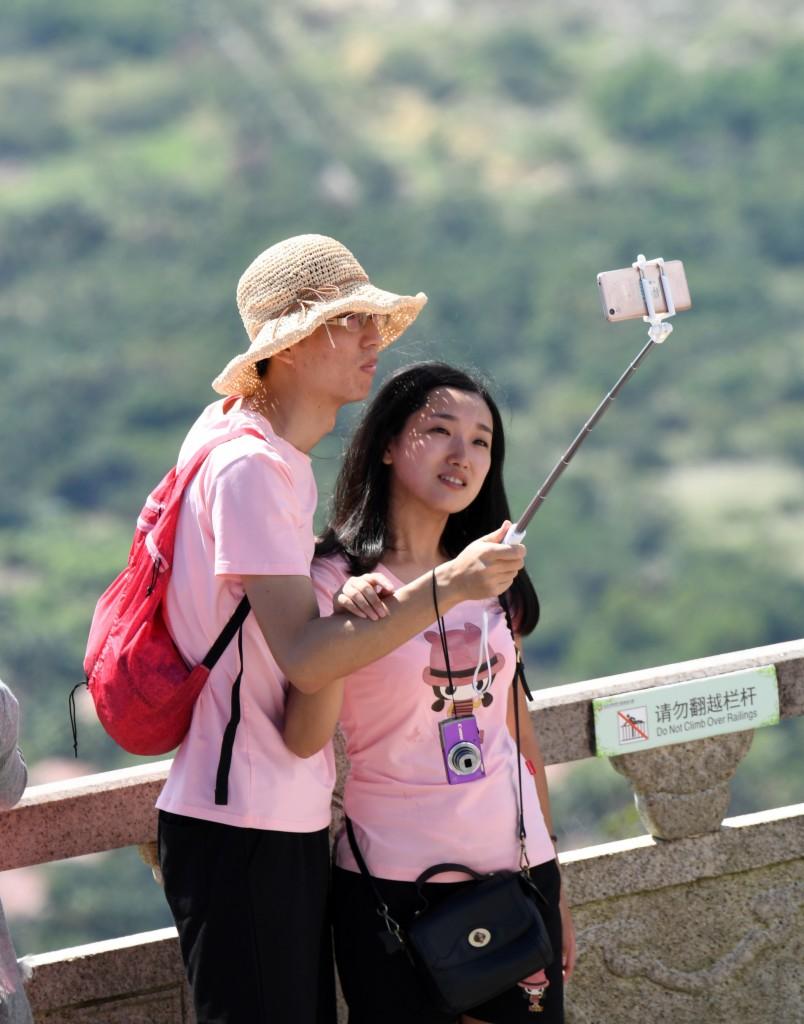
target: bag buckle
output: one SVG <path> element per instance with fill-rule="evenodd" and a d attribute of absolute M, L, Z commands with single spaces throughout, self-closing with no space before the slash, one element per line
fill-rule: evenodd
<path fill-rule="evenodd" d="M 377 914 L 383 919 L 386 927 L 386 932 L 380 932 L 379 937 L 381 942 L 386 951 L 390 954 L 398 952 L 405 949 L 405 941 L 399 924 L 391 915 L 388 905 L 383 902 L 376 909 Z"/>

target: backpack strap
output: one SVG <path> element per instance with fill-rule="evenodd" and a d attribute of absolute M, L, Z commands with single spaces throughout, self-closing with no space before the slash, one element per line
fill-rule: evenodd
<path fill-rule="evenodd" d="M 241 715 L 240 702 L 240 688 L 243 671 L 242 627 L 251 607 L 248 597 L 244 596 L 202 663 L 210 672 L 237 632 L 240 668 L 232 687 L 230 717 L 224 731 L 216 776 L 215 795 L 215 805 L 226 805 L 228 801 L 228 777 L 232 759 L 235 736 Z"/>
<path fill-rule="evenodd" d="M 232 687 L 230 717 L 223 734 L 216 777 L 215 794 L 215 804 L 225 806 L 228 802 L 228 777 L 232 759 L 235 736 L 241 715 L 240 702 L 240 687 L 243 671 L 242 627 L 251 609 L 248 597 L 244 595 L 234 612 L 202 663 L 210 672 L 237 633 L 238 639 L 238 648 L 240 667 Z"/>
<path fill-rule="evenodd" d="M 180 470 L 175 466 L 156 490 L 160 491 L 170 482 L 168 501 L 162 503 L 153 491 L 137 523 L 138 530 L 146 534 L 145 543 L 154 562 L 154 573 L 150 586 L 153 591 L 159 573 L 168 568 L 172 560 L 173 544 L 183 498 L 189 486 L 212 451 L 219 446 L 247 434 L 267 444 L 266 436 L 254 427 L 241 427 L 227 434 L 215 438 L 194 452 L 187 463 Z M 163 535 L 167 535 L 167 545 L 163 541 Z"/>
<path fill-rule="evenodd" d="M 238 638 L 239 670 L 233 684 L 231 694 L 230 717 L 224 730 L 216 775 L 215 794 L 215 805 L 226 805 L 228 801 L 228 780 L 237 728 L 241 717 L 240 690 L 243 672 L 243 647 L 242 628 L 251 608 L 248 597 L 244 596 L 203 660 L 202 664 L 211 671 L 237 633 Z M 182 470 L 177 481 L 182 491 L 186 488 L 210 453 L 219 445 L 242 435 L 250 435 L 264 441 L 264 435 L 254 428 L 245 427 L 210 442 L 197 451 Z"/>
<path fill-rule="evenodd" d="M 267 437 L 254 427 L 242 427 L 212 440 L 196 451 L 182 469 L 177 472 L 177 485 L 182 493 L 197 473 L 206 459 L 212 451 L 220 445 L 241 436 L 249 435 L 265 442 Z"/>
<path fill-rule="evenodd" d="M 241 620 L 237 633 L 238 637 L 238 649 L 240 668 L 232 686 L 230 717 L 224 731 L 216 776 L 215 793 L 215 805 L 226 805 L 228 801 L 228 779 L 233 753 L 233 749 L 237 727 L 241 716 L 240 691 L 243 672 L 243 637 Z M 248 599 L 244 597 L 226 629 L 239 614 L 245 603 L 246 606 L 243 618 L 249 613 Z"/>
<path fill-rule="evenodd" d="M 248 597 L 244 596 L 239 603 L 231 617 L 201 663 L 210 671 L 214 667 L 235 635 L 242 626 L 250 610 L 250 603 Z"/>

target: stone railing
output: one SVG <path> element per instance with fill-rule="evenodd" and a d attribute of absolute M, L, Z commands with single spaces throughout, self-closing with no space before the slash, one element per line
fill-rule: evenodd
<path fill-rule="evenodd" d="M 674 1020 L 674 1024 L 737 1024 L 755 1020 L 804 1021 L 804 974 L 802 956 L 804 881 L 804 804 L 723 821 L 731 776 L 750 745 L 752 733 L 745 731 L 612 758 L 613 765 L 632 782 L 641 816 L 651 835 L 562 854 L 562 870 L 578 932 L 580 960 L 568 992 L 568 1021 L 579 1024 Z M 39 1024 L 174 1024 L 192 1021 L 173 929 L 164 930 L 26 958 L 32 973 L 28 991 Z M 0 870 L 154 841 L 155 804 L 169 761 L 29 789 L 18 807 L 0 818 Z M 804 714 L 804 640 L 544 690 L 535 695 L 533 717 L 547 764 L 565 763 L 595 755 L 591 701 L 597 697 L 770 664 L 776 666 L 783 718 Z"/>

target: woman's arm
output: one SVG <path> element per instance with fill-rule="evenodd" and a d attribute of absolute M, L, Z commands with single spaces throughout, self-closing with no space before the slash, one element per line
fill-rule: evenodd
<path fill-rule="evenodd" d="M 291 684 L 288 690 L 283 733 L 284 743 L 292 753 L 301 758 L 309 758 L 318 752 L 332 739 L 341 710 L 345 683 L 344 679 L 339 679 L 311 694 L 304 693 Z"/>
<path fill-rule="evenodd" d="M 523 689 L 516 683 L 512 687 L 508 705 L 507 723 L 512 736 L 516 738 L 513 699 L 519 701 L 520 745 L 522 755 L 532 765 L 534 782 L 545 823 L 555 846 L 555 834 L 544 762 Z M 575 930 L 564 886 L 562 883 L 560 900 L 563 946 L 562 953 L 564 980 L 568 981 L 574 969 L 577 957 L 577 948 Z M 556 862 L 558 865 L 558 857 L 556 852 Z"/>

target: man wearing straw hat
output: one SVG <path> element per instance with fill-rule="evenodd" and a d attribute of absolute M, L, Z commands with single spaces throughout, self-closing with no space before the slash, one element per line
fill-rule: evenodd
<path fill-rule="evenodd" d="M 305 234 L 272 246 L 253 261 L 240 279 L 236 299 L 251 345 L 229 362 L 212 386 L 225 398 L 208 407 L 192 427 L 179 453 L 179 467 L 210 441 L 246 428 L 250 431 L 214 448 L 184 495 L 166 604 L 169 629 L 187 664 L 199 664 L 245 594 L 253 610 L 216 664 L 196 702 L 190 729 L 180 747 L 159 800 L 159 857 L 168 901 L 175 919 L 199 1024 L 331 1024 L 335 1021 L 333 972 L 327 916 L 330 802 L 335 770 L 331 749 L 302 760 L 289 752 L 281 740 L 287 681 L 308 694 L 390 652 L 434 621 L 429 573 L 391 594 L 392 584 L 375 574 L 378 594 L 370 620 L 338 615 L 320 620 L 309 574 L 314 542 L 312 521 L 317 495 L 308 452 L 333 427 L 339 407 L 368 396 L 380 351 L 409 327 L 427 300 L 424 295 L 400 296 L 375 287 L 351 252 L 333 238 Z M 524 547 L 501 544 L 505 526 L 436 569 L 442 607 L 503 592 L 523 565 Z"/>

